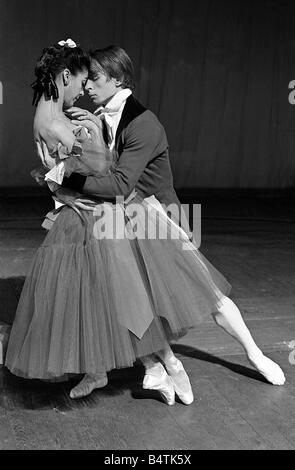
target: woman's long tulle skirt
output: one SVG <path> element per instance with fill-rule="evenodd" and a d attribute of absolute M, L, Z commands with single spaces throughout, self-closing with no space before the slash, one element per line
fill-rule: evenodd
<path fill-rule="evenodd" d="M 84 225 L 78 214 L 70 207 L 64 206 L 44 240 L 34 256 L 23 287 L 9 341 L 5 364 L 13 374 L 29 378 L 52 379 L 69 374 L 91 373 L 131 366 L 136 359 L 164 348 L 172 340 L 185 334 L 189 328 L 195 327 L 215 311 L 221 298 L 230 292 L 231 286 L 223 277 L 188 239 L 187 235 L 168 218 L 155 198 L 144 200 L 137 195 L 128 205 L 107 205 L 107 223 L 103 225 L 100 212 L 82 211 Z M 136 203 L 140 209 L 135 220 L 131 215 Z M 110 232 L 111 225 L 117 229 L 116 236 L 111 239 Z M 167 232 L 171 235 L 167 238 L 150 234 Z"/>

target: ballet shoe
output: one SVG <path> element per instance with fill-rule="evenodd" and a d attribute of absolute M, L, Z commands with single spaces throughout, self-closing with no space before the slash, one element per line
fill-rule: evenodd
<path fill-rule="evenodd" d="M 189 378 L 180 360 L 179 361 L 176 357 L 169 361 L 164 363 L 165 367 L 170 377 L 176 394 L 182 403 L 186 405 L 190 405 L 194 400 L 194 398 Z"/>
<path fill-rule="evenodd" d="M 78 399 L 86 396 L 90 394 L 95 389 L 102 388 L 106 386 L 108 382 L 107 374 L 103 374 L 98 376 L 92 376 L 87 374 L 86 373 L 84 377 L 70 392 L 70 398 L 74 399 Z"/>
<path fill-rule="evenodd" d="M 284 374 L 282 370 L 279 365 L 263 354 L 264 353 L 260 350 L 254 353 L 256 354 L 248 355 L 248 359 L 251 365 L 255 367 L 264 377 L 267 381 L 273 385 L 280 385 L 278 386 L 284 385 L 286 379 Z"/>
<path fill-rule="evenodd" d="M 167 373 L 165 369 L 160 362 L 148 368 L 144 377 L 143 384 L 143 389 L 151 390 L 155 390 L 159 392 L 164 402 L 169 406 L 174 405 L 175 401 L 175 394 L 173 385 L 171 379 Z"/>

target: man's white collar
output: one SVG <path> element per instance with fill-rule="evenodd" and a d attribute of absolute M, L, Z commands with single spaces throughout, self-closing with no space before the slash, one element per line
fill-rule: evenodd
<path fill-rule="evenodd" d="M 105 109 L 106 112 L 110 111 L 111 112 L 119 112 L 121 107 L 123 104 L 132 93 L 131 89 L 126 88 L 122 90 L 121 90 L 113 96 L 111 100 L 109 101 L 105 107 L 101 106 L 95 110 L 94 114 L 98 114 L 101 110 Z"/>

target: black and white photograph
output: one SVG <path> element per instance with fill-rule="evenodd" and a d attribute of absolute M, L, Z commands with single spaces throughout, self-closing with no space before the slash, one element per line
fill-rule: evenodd
<path fill-rule="evenodd" d="M 0 451 L 96 450 L 99 464 L 135 467 L 146 465 L 196 465 L 196 451 L 243 450 L 295 450 L 295 4 L 294 0 L 9 0 L 0 0 Z"/>

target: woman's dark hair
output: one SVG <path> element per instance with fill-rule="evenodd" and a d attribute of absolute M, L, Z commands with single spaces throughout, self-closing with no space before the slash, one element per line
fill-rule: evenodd
<path fill-rule="evenodd" d="M 134 72 L 132 61 L 128 55 L 125 50 L 117 46 L 112 45 L 102 49 L 97 49 L 90 52 L 90 56 L 92 60 L 97 62 L 99 67 L 106 75 L 109 79 L 114 78 L 122 81 L 122 87 L 125 88 L 135 89 Z M 94 74 L 90 70 L 90 77 Z"/>
<path fill-rule="evenodd" d="M 44 48 L 41 56 L 38 60 L 35 69 L 35 74 L 37 78 L 31 85 L 34 91 L 33 105 L 37 105 L 43 93 L 49 98 L 52 97 L 58 100 L 58 89 L 55 80 L 57 75 L 65 69 L 69 69 L 72 74 L 75 75 L 86 67 L 88 71 L 90 67 L 90 59 L 88 54 L 79 47 L 70 47 L 66 45 L 55 44 L 45 49 Z"/>

